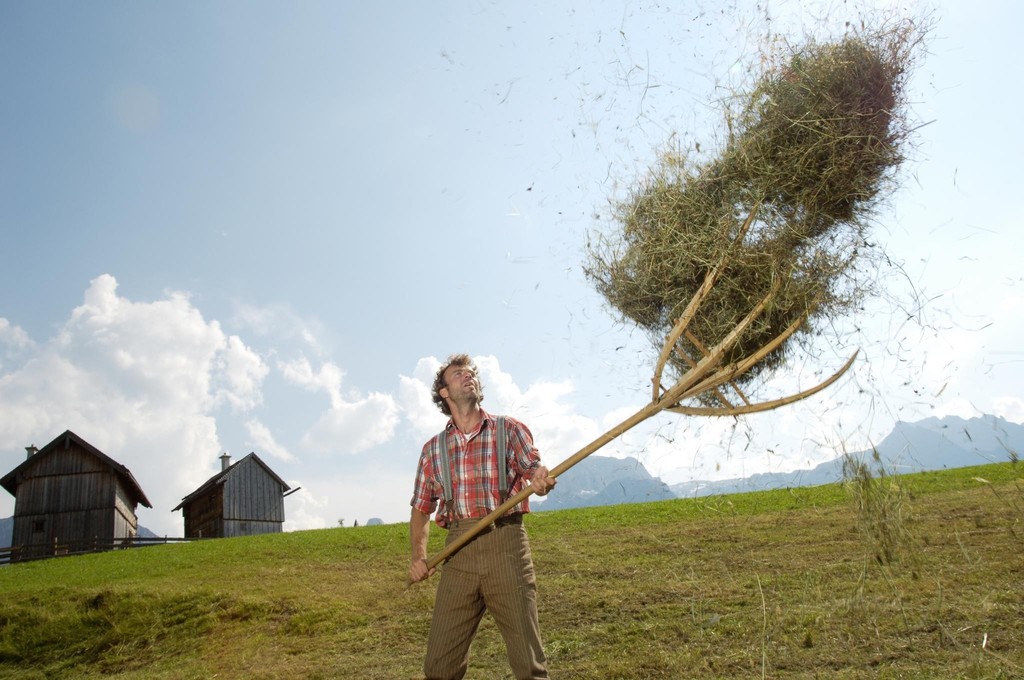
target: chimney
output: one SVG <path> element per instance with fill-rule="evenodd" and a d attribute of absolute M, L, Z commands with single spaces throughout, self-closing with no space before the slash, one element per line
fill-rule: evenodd
<path fill-rule="evenodd" d="M 27 455 L 27 459 L 29 459 L 38 452 L 39 449 L 33 444 L 25 448 Z"/>
<path fill-rule="evenodd" d="M 230 465 L 231 456 L 227 452 L 223 452 L 220 458 L 222 465 L 221 471 L 227 470 Z"/>

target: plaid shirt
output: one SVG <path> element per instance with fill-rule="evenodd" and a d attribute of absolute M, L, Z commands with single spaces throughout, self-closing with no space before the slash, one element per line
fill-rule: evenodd
<path fill-rule="evenodd" d="M 496 419 L 484 411 L 480 431 L 471 438 L 461 432 L 450 419 L 446 425 L 448 454 L 454 500 L 454 515 L 456 519 L 485 516 L 500 505 L 498 477 L 496 463 Z M 418 466 L 411 506 L 424 514 L 437 513 L 435 520 L 440 527 L 447 528 L 449 519 L 446 515 L 443 500 L 444 494 L 440 466 L 440 434 L 430 439 L 423 447 Z M 525 488 L 529 473 L 539 466 L 540 460 L 531 432 L 523 423 L 506 416 L 508 498 Z M 518 504 L 506 514 L 529 513 L 528 499 Z"/>

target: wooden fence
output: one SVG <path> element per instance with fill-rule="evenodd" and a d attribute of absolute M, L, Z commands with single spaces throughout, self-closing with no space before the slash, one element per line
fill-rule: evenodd
<path fill-rule="evenodd" d="M 22 545 L 0 548 L 0 564 L 49 558 L 142 547 L 161 544 L 184 543 L 209 539 L 195 538 L 161 537 L 136 537 L 131 538 L 111 539 L 96 538 L 67 541 L 60 541 L 56 539 L 51 543 Z"/>

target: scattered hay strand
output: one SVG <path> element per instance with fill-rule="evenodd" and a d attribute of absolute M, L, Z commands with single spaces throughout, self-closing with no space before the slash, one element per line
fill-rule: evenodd
<path fill-rule="evenodd" d="M 874 448 L 872 459 L 878 467 L 878 476 L 873 475 L 869 462 L 856 459 L 848 453 L 843 456 L 843 475 L 846 487 L 856 508 L 859 527 L 873 555 L 875 562 L 884 567 L 894 564 L 902 558 L 909 561 L 912 567 L 916 564 L 915 538 L 909 528 L 910 510 L 907 494 L 897 477 L 886 473 L 878 451 Z"/>

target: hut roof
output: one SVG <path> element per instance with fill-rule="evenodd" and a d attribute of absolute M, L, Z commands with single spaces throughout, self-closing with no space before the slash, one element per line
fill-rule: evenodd
<path fill-rule="evenodd" d="M 281 485 L 283 491 L 289 490 L 290 486 L 285 482 L 253 452 L 251 452 L 241 459 L 214 475 L 193 492 L 182 499 L 182 502 L 171 511 L 174 512 L 182 508 L 196 498 L 201 496 L 217 485 L 223 484 L 227 479 L 235 468 L 250 459 L 259 465 L 277 482 Z"/>
<path fill-rule="evenodd" d="M 52 454 L 56 451 L 68 448 L 72 442 L 110 467 L 121 480 L 133 500 L 147 508 L 153 508 L 141 487 L 128 468 L 114 460 L 90 444 L 69 429 L 61 434 L 11 471 L 0 480 L 0 485 L 12 495 L 17 496 L 17 488 L 21 481 L 23 473 L 35 465 L 44 457 Z"/>

